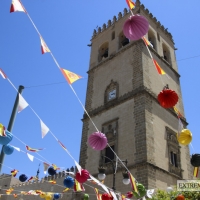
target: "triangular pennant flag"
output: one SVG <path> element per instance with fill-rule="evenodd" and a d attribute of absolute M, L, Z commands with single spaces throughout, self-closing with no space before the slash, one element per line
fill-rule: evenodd
<path fill-rule="evenodd" d="M 28 158 L 32 161 L 34 160 L 34 156 L 30 155 L 32 154 L 27 153 Z"/>
<path fill-rule="evenodd" d="M 198 177 L 198 175 L 199 167 L 194 167 L 193 175 L 194 177 Z"/>
<path fill-rule="evenodd" d="M 37 152 L 42 150 L 44 149 L 35 149 L 30 147 L 26 145 L 26 149 L 29 151 L 33 152 Z"/>
<path fill-rule="evenodd" d="M 146 46 L 150 46 L 153 47 L 153 46 L 149 40 L 148 40 L 144 37 L 142 37 L 143 40 Z"/>
<path fill-rule="evenodd" d="M 110 190 L 110 192 L 114 200 L 118 200 L 118 199 L 116 195 L 113 191 Z"/>
<path fill-rule="evenodd" d="M 11 171 L 11 174 L 14 178 L 16 176 L 19 171 L 14 169 L 14 170 Z"/>
<path fill-rule="evenodd" d="M 146 194 L 148 198 L 152 198 L 153 192 L 154 194 L 154 189 L 150 189 L 146 191 L 148 192 Z"/>
<path fill-rule="evenodd" d="M 82 169 L 80 165 L 74 160 L 75 162 L 75 164 L 81 176 L 81 169 Z"/>
<path fill-rule="evenodd" d="M 58 168 L 57 165 L 53 164 L 52 165 L 55 171 L 56 170 L 60 170 L 59 166 Z"/>
<path fill-rule="evenodd" d="M 18 110 L 18 114 L 20 112 L 24 109 L 29 105 L 24 98 L 23 98 L 21 94 L 19 94 L 19 99 Z"/>
<path fill-rule="evenodd" d="M 179 110 L 178 111 L 177 107 L 173 106 L 175 107 L 173 107 L 175 112 L 176 112 L 178 118 L 183 117 Z"/>
<path fill-rule="evenodd" d="M 65 69 L 60 68 L 62 73 L 66 79 L 69 84 L 71 84 L 81 78 L 82 78 L 82 77 L 76 74 Z"/>
<path fill-rule="evenodd" d="M 41 44 L 41 48 L 42 54 L 50 52 L 50 50 L 41 36 L 40 35 Z"/>
<path fill-rule="evenodd" d="M 44 124 L 42 120 L 40 120 L 41 127 L 42 137 L 43 139 L 48 132 L 49 132 L 49 128 Z"/>
<path fill-rule="evenodd" d="M 18 197 L 17 194 L 13 194 L 14 198 L 17 198 Z"/>
<path fill-rule="evenodd" d="M 135 3 L 134 2 L 130 0 L 126 0 L 127 3 L 130 10 L 135 8 Z"/>
<path fill-rule="evenodd" d="M 68 191 L 70 188 L 67 188 L 63 190 L 63 193 Z"/>
<path fill-rule="evenodd" d="M 1 75 L 3 79 L 7 79 L 7 77 L 5 73 L 4 73 L 2 69 L 0 69 L 0 75 Z"/>
<path fill-rule="evenodd" d="M 47 181 L 52 184 L 56 184 L 56 181 L 54 180 L 49 180 L 51 181 Z"/>
<path fill-rule="evenodd" d="M 75 179 L 74 187 L 74 191 L 77 192 L 81 191 L 85 191 L 85 190 L 82 184 L 80 183 Z"/>
<path fill-rule="evenodd" d="M 136 191 L 134 192 L 138 193 L 137 185 L 136 184 L 135 179 L 130 172 L 129 174 L 128 172 L 129 176 L 129 177 L 133 191 Z"/>
<path fill-rule="evenodd" d="M 11 194 L 12 193 L 14 189 L 12 188 L 8 188 L 10 189 L 6 190 L 6 194 Z"/>
<path fill-rule="evenodd" d="M 96 194 L 97 200 L 101 200 L 101 193 L 100 195 L 97 188 L 94 188 L 94 190 Z"/>
<path fill-rule="evenodd" d="M 20 148 L 13 146 L 12 147 L 18 151 L 20 151 Z"/>
<path fill-rule="evenodd" d="M 153 60 L 154 64 L 159 74 L 163 75 L 166 74 L 165 72 L 160 66 L 154 58 Z"/>
<path fill-rule="evenodd" d="M 10 13 L 18 11 L 25 12 L 26 14 L 26 11 L 20 0 L 12 0 L 12 3 L 10 9 Z"/>
<path fill-rule="evenodd" d="M 43 162 L 44 170 L 45 175 L 47 171 L 47 169 L 48 169 L 50 165 L 47 163 Z"/>

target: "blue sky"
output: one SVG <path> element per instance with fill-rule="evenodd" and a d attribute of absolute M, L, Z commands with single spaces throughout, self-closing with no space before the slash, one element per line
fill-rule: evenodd
<path fill-rule="evenodd" d="M 23 96 L 44 122 L 56 136 L 67 148 L 76 160 L 79 161 L 79 154 L 82 129 L 82 122 L 83 110 L 81 106 L 49 54 L 42 55 L 40 48 L 40 41 L 39 37 L 25 13 L 20 12 L 10 13 L 11 0 L 0 1 L 0 68 L 2 68 L 14 85 L 18 88 L 19 84 L 25 86 Z M 127 6 L 125 0 L 115 1 L 109 1 L 105 0 L 97 1 L 92 0 L 84 1 L 56 0 L 23 0 L 22 2 L 49 47 L 57 60 L 61 67 L 85 77 L 72 85 L 84 105 L 85 100 L 87 81 L 87 72 L 89 65 L 90 49 L 87 45 L 90 41 L 93 31 L 97 26 L 101 26 L 120 12 Z M 191 153 L 200 153 L 198 130 L 199 117 L 197 113 L 200 113 L 198 84 L 199 78 L 198 64 L 200 60 L 200 56 L 190 59 L 185 59 L 200 55 L 200 41 L 197 34 L 200 32 L 199 19 L 199 10 L 200 4 L 199 0 L 194 0 L 191 5 L 178 1 L 142 0 L 142 2 L 149 10 L 173 36 L 177 50 L 176 55 L 178 63 L 183 98 L 186 118 L 189 124 L 189 128 L 193 134 L 193 139 L 192 144 L 194 149 L 190 148 Z M 41 137 L 40 124 L 38 119 L 28 106 L 27 108 L 17 115 L 13 129 L 13 134 L 15 135 L 26 144 L 33 148 L 46 148 L 39 153 L 48 161 L 61 167 L 68 168 L 75 164 L 73 161 L 54 139 L 51 134 L 47 134 L 43 140 Z M 19 174 L 24 173 L 30 176 L 35 175 L 40 162 L 36 158 L 32 163 L 25 154 L 15 151 L 12 155 L 6 156 L 2 173 L 8 173 L 12 170 L 7 167 L 14 168 L 20 170 Z M 0 104 L 0 123 L 2 123 L 7 127 L 14 102 L 16 96 L 16 92 L 8 82 L 0 77 L 0 89 L 1 93 Z M 14 138 L 11 144 L 25 151 L 25 146 L 20 142 Z M 44 177 L 42 165 L 40 166 L 40 177 Z M 46 161 L 36 154 L 30 153 L 36 157 Z"/>

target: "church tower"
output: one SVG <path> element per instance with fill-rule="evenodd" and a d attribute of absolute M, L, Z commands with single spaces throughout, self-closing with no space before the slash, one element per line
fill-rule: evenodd
<path fill-rule="evenodd" d="M 176 185 L 176 181 L 182 179 L 191 179 L 192 175 L 191 171 L 189 147 L 180 145 L 177 141 L 176 136 L 178 125 L 178 119 L 176 114 L 173 109 L 166 109 L 160 106 L 157 100 L 157 96 L 166 84 L 179 95 L 179 100 L 176 106 L 183 116 L 181 119 L 184 126 L 186 127 L 187 123 L 184 117 L 184 112 L 178 71 L 175 54 L 175 48 L 172 36 L 162 24 L 137 0 L 136 7 L 132 12 L 146 17 L 150 25 L 149 30 L 145 37 L 150 41 L 152 45 L 149 49 L 153 57 L 166 73 L 165 75 L 158 74 L 147 49 L 142 39 L 135 41 L 130 41 L 124 36 L 122 28 L 124 23 L 131 14 L 127 9 L 115 16 L 100 28 L 94 31 L 91 41 L 92 43 L 90 60 L 88 74 L 88 80 L 86 100 L 86 108 L 91 118 L 100 131 L 106 134 L 110 147 L 114 150 L 121 160 L 127 160 L 127 167 L 134 177 L 148 189 L 156 188 L 165 189 L 169 186 Z M 82 139 L 80 153 L 80 165 L 96 177 L 98 173 L 98 167 L 103 164 L 107 168 L 105 181 L 104 183 L 111 188 L 113 183 L 113 173 L 111 163 L 107 158 L 100 156 L 103 155 L 116 162 L 116 158 L 112 151 L 108 148 L 101 151 L 95 151 L 89 146 L 87 142 L 89 135 L 96 131 L 92 123 L 85 113 L 83 119 Z M 115 184 L 118 191 L 125 192 L 129 191 L 130 187 L 122 183 L 122 168 L 118 165 Z"/>

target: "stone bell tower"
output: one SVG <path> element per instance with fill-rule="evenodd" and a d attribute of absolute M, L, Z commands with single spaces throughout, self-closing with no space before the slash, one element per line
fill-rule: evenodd
<path fill-rule="evenodd" d="M 188 146 L 182 146 L 177 142 L 176 135 L 178 124 L 178 120 L 176 114 L 173 109 L 166 109 L 160 106 L 157 100 L 157 96 L 167 83 L 170 89 L 175 90 L 179 97 L 179 100 L 176 106 L 184 117 L 184 112 L 178 71 L 175 54 L 175 48 L 172 36 L 162 24 L 137 0 L 136 7 L 132 12 L 146 17 L 150 24 L 148 33 L 144 36 L 153 44 L 149 48 L 153 57 L 167 74 L 159 75 L 155 68 L 145 45 L 142 39 L 135 41 L 130 41 L 124 36 L 122 28 L 124 23 L 131 14 L 127 9 L 115 16 L 100 28 L 94 31 L 91 41 L 92 42 L 88 78 L 86 102 L 86 109 L 97 127 L 102 132 L 106 134 L 109 144 L 114 150 L 121 160 L 128 160 L 127 167 L 136 179 L 148 189 L 156 188 L 165 189 L 171 185 L 176 185 L 177 179 L 191 179 L 190 155 Z M 103 163 L 108 169 L 106 173 L 105 184 L 111 188 L 113 183 L 112 180 L 113 174 L 110 161 L 105 158 L 101 161 L 101 155 L 108 157 L 115 162 L 115 155 L 107 148 L 102 151 L 95 151 L 87 144 L 87 140 L 90 134 L 96 131 L 89 118 L 84 113 L 83 120 L 82 139 L 80 153 L 80 164 L 92 174 L 97 177 L 99 165 Z M 122 193 L 130 190 L 130 186 L 123 185 L 122 180 L 121 168 L 119 166 L 116 176 L 116 189 Z M 186 118 L 182 117 L 183 126 L 187 126 Z"/>

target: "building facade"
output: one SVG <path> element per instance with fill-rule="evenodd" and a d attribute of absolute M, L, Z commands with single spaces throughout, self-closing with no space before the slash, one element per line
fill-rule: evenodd
<path fill-rule="evenodd" d="M 136 179 L 148 189 L 156 188 L 165 189 L 169 186 L 176 185 L 177 179 L 191 179 L 192 175 L 190 163 L 190 155 L 188 146 L 180 146 L 177 141 L 176 136 L 178 125 L 178 119 L 176 114 L 173 109 L 166 109 L 160 106 L 157 100 L 157 96 L 164 86 L 168 84 L 170 89 L 175 90 L 179 97 L 179 100 L 176 106 L 184 117 L 184 113 L 178 69 L 176 61 L 174 42 L 172 36 L 162 24 L 137 0 L 136 7 L 132 12 L 146 17 L 150 24 L 148 33 L 145 36 L 151 43 L 150 51 L 153 57 L 167 74 L 165 75 L 159 75 L 154 65 L 146 47 L 142 39 L 135 41 L 130 41 L 123 35 L 123 24 L 131 14 L 127 9 L 115 16 L 100 28 L 94 31 L 91 41 L 92 42 L 88 76 L 88 81 L 85 107 L 96 126 L 100 131 L 106 134 L 110 147 L 114 150 L 121 160 L 128 160 L 127 167 Z M 80 165 L 92 174 L 97 177 L 98 171 L 98 167 L 103 165 L 107 168 L 105 184 L 111 188 L 113 184 L 113 174 L 112 165 L 105 156 L 110 158 L 111 160 L 116 161 L 116 157 L 108 147 L 102 151 L 95 151 L 89 146 L 87 142 L 89 135 L 96 131 L 95 127 L 86 114 L 84 114 L 80 155 Z M 116 176 L 116 189 L 122 192 L 126 192 L 130 190 L 130 186 L 123 185 L 121 172 L 123 167 L 119 167 Z M 183 116 L 181 119 L 184 126 L 188 126 L 186 120 Z"/>

